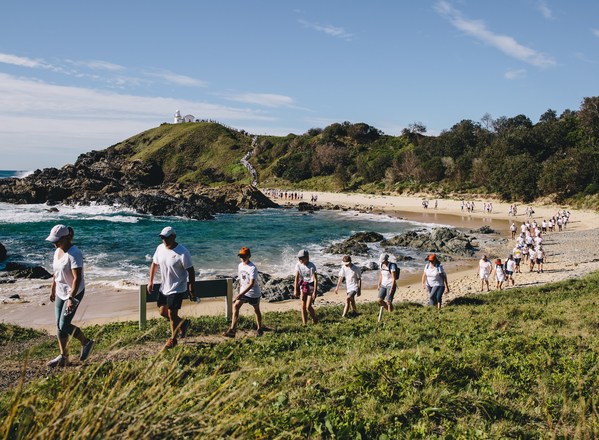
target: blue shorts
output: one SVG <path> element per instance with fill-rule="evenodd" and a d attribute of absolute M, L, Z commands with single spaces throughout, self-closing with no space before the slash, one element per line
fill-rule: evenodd
<path fill-rule="evenodd" d="M 385 302 L 390 303 L 393 301 L 395 292 L 396 290 L 393 285 L 393 287 L 386 288 L 388 287 L 381 286 L 378 293 L 378 297 L 380 300 L 384 300 Z"/>
<path fill-rule="evenodd" d="M 433 286 L 435 287 L 427 286 L 427 287 L 429 295 L 429 305 L 434 306 L 441 304 L 442 300 L 442 296 L 444 292 L 445 288 L 442 284 L 441 286 Z"/>
<path fill-rule="evenodd" d="M 253 306 L 258 306 L 261 298 L 259 297 L 255 298 L 244 295 L 237 301 L 239 301 L 243 304 L 247 303 Z"/>

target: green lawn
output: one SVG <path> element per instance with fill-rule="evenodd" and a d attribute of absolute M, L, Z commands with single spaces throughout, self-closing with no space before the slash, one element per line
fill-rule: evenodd
<path fill-rule="evenodd" d="M 151 321 L 146 332 L 138 332 L 136 322 L 90 327 L 85 330 L 99 342 L 89 363 L 47 373 L 42 364 L 56 353 L 55 342 L 39 333 L 2 325 L 0 348 L 27 344 L 27 350 L 10 350 L 3 363 L 22 363 L 24 381 L 0 392 L 0 437 L 7 438 L 108 438 L 119 435 L 134 438 L 359 438 L 364 439 L 413 438 L 599 438 L 599 273 L 583 278 L 531 289 L 519 289 L 462 298 L 438 312 L 434 309 L 411 304 L 399 304 L 393 315 L 385 314 L 381 324 L 377 324 L 378 306 L 361 306 L 361 316 L 342 320 L 340 307 L 319 308 L 320 324 L 302 328 L 299 312 L 265 314 L 265 323 L 271 330 L 260 339 L 250 332 L 254 320 L 242 317 L 240 328 L 249 332 L 231 341 L 218 336 L 227 327 L 223 318 L 194 318 L 190 338 L 170 352 L 158 353 L 167 335 L 167 322 Z M 80 348 L 73 342 L 73 352 Z"/>

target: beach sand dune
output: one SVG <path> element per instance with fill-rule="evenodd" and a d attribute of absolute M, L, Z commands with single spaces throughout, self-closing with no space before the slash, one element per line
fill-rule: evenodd
<path fill-rule="evenodd" d="M 435 205 L 432 199 L 428 209 L 422 208 L 422 196 L 381 196 L 357 194 L 318 193 L 304 193 L 304 195 L 318 195 L 318 205 L 325 206 L 338 205 L 343 208 L 382 213 L 421 222 L 449 225 L 464 229 L 474 229 L 484 225 L 489 225 L 507 239 L 506 244 L 494 249 L 485 249 L 489 257 L 505 259 L 513 247 L 513 241 L 508 238 L 508 228 L 513 220 L 518 227 L 525 220 L 524 205 L 519 206 L 520 214 L 515 217 L 508 216 L 509 204 L 481 198 L 474 199 L 476 208 L 472 214 L 464 213 L 461 208 L 461 200 L 438 199 L 437 209 L 430 207 Z M 527 267 L 522 267 L 522 273 L 515 276 L 516 287 L 536 286 L 552 282 L 581 277 L 599 269 L 599 215 L 591 211 L 571 210 L 571 220 L 565 231 L 545 235 L 544 247 L 547 255 L 544 273 L 529 272 Z M 118 289 L 91 285 L 86 288 L 86 295 L 75 321 L 82 326 L 138 319 L 138 294 L 136 289 Z M 35 303 L 18 304 L 12 303 L 0 304 L 0 321 L 47 330 L 54 334 L 54 317 L 53 304 L 47 301 L 42 305 Z M 450 285 L 450 293 L 443 298 L 445 304 L 457 298 L 481 293 L 477 258 L 458 260 L 445 265 Z M 426 304 L 428 293 L 422 288 L 419 274 L 401 275 L 395 302 L 409 302 Z M 225 305 L 223 299 L 205 299 L 198 304 L 186 302 L 181 315 L 189 316 L 212 315 L 224 315 Z M 298 310 L 298 320 L 300 304 L 297 299 L 274 303 L 262 303 L 264 311 L 277 311 Z M 341 289 L 338 295 L 331 291 L 318 298 L 316 307 L 339 305 L 344 304 L 345 292 Z M 539 222 L 553 216 L 562 206 L 535 206 L 534 218 Z M 376 301 L 377 293 L 375 289 L 365 289 L 357 303 Z M 483 202 L 493 202 L 493 213 L 482 212 Z M 148 319 L 158 317 L 157 310 L 151 304 L 148 308 Z M 253 310 L 248 307 L 242 309 L 242 314 L 253 315 Z M 279 199 L 278 203 L 298 203 L 284 201 Z M 13 285 L 10 289 L 14 290 L 19 288 Z"/>

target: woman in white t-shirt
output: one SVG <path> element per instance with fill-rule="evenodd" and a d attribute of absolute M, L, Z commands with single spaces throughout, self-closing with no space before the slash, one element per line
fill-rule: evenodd
<path fill-rule="evenodd" d="M 442 265 L 435 254 L 431 254 L 424 260 L 428 263 L 425 266 L 422 277 L 422 284 L 423 288 L 427 289 L 429 297 L 429 306 L 436 306 L 439 310 L 441 307 L 443 294 L 449 292 L 449 289 L 447 277 Z"/>
<path fill-rule="evenodd" d="M 306 249 L 301 249 L 297 256 L 299 260 L 296 264 L 295 268 L 294 291 L 294 296 L 301 299 L 302 306 L 301 313 L 303 325 L 307 325 L 307 315 L 309 314 L 315 325 L 318 321 L 313 305 L 317 296 L 317 280 L 316 267 L 313 263 L 309 261 L 309 253 Z M 298 295 L 298 288 L 300 293 Z"/>
<path fill-rule="evenodd" d="M 53 276 L 50 297 L 50 301 L 55 303 L 55 311 L 58 342 L 60 351 L 60 355 L 46 364 L 50 368 L 67 366 L 68 362 L 68 350 L 67 346 L 70 335 L 81 342 L 82 350 L 79 359 L 84 362 L 92 352 L 94 341 L 86 337 L 80 328 L 72 324 L 72 320 L 85 292 L 85 286 L 83 268 L 83 256 L 81 252 L 72 242 L 74 233 L 72 228 L 62 225 L 55 225 L 46 240 L 51 242 L 55 247 L 53 262 Z"/>
<path fill-rule="evenodd" d="M 505 274 L 503 266 L 501 259 L 496 259 L 495 264 L 496 286 L 497 290 L 502 290 L 502 287 L 505 280 Z"/>
<path fill-rule="evenodd" d="M 482 293 L 485 283 L 488 291 L 490 290 L 489 281 L 489 277 L 491 273 L 492 266 L 490 261 L 488 261 L 487 257 L 488 256 L 484 255 L 479 262 L 479 269 L 478 274 L 481 280 L 481 288 L 480 290 Z"/>

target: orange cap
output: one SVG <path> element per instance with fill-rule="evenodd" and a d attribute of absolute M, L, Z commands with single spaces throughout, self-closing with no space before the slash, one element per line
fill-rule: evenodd
<path fill-rule="evenodd" d="M 250 249 L 246 247 L 242 247 L 238 253 L 239 258 L 240 257 L 249 256 L 251 255 Z"/>
<path fill-rule="evenodd" d="M 430 254 L 427 258 L 426 261 L 435 261 L 437 258 L 436 254 L 432 253 L 434 254 Z"/>

